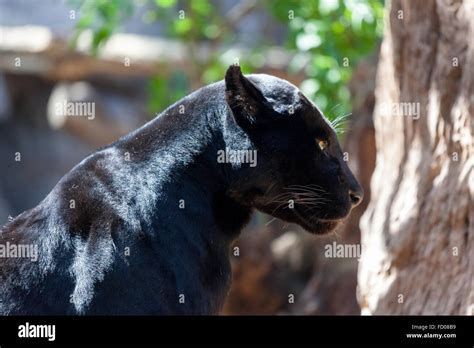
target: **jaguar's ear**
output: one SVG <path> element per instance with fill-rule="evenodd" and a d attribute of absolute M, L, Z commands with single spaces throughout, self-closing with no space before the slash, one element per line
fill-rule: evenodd
<path fill-rule="evenodd" d="M 225 76 L 225 91 L 227 103 L 232 111 L 235 121 L 245 130 L 253 129 L 256 125 L 268 122 L 273 111 L 271 106 L 257 86 L 243 75 L 239 66 L 237 65 L 231 65 L 228 69 Z"/>

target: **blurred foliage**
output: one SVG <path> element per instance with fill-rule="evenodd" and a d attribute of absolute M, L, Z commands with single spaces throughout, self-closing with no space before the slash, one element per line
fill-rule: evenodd
<path fill-rule="evenodd" d="M 145 23 L 152 23 L 158 21 L 165 29 L 166 37 L 176 39 L 184 43 L 191 58 L 188 76 L 178 69 L 164 75 L 155 75 L 151 80 L 149 85 L 150 97 L 150 110 L 155 113 L 162 110 L 170 104 L 183 97 L 193 90 L 204 85 L 214 82 L 223 78 L 226 68 L 235 61 L 228 55 L 222 55 L 218 49 L 221 44 L 230 42 L 233 34 L 225 21 L 218 3 L 214 5 L 208 0 L 179 1 L 175 0 L 151 0 L 154 6 L 148 9 L 143 18 Z M 203 60 L 198 53 L 198 44 L 204 42 L 211 46 L 210 56 Z M 248 72 L 253 71 L 252 66 L 246 61 L 239 61 L 243 71 Z"/>
<path fill-rule="evenodd" d="M 289 49 L 297 51 L 289 67 L 290 72 L 299 70 L 305 54 L 310 54 L 310 60 L 304 69 L 308 79 L 304 80 L 300 87 L 305 94 L 316 102 L 318 106 L 328 114 L 331 111 L 342 113 L 350 112 L 350 96 L 346 85 L 352 75 L 353 68 L 361 58 L 373 52 L 383 33 L 383 14 L 384 6 L 382 0 L 315 0 L 309 1 L 287 0 L 273 0 L 269 8 L 276 17 L 283 22 L 288 22 L 289 33 L 287 44 Z M 335 118 L 331 113 L 328 118 Z"/>
<path fill-rule="evenodd" d="M 383 0 L 313 0 L 309 1 L 289 0 L 266 0 L 256 4 L 259 8 L 269 13 L 288 28 L 285 48 L 294 54 L 293 58 L 288 68 L 290 73 L 298 72 L 303 68 L 307 77 L 300 86 L 304 93 L 316 103 L 331 118 L 350 111 L 350 96 L 346 85 L 358 60 L 373 52 L 382 34 Z M 147 23 L 159 22 L 165 29 L 166 36 L 184 41 L 190 56 L 190 65 L 188 75 L 178 69 L 154 76 L 150 81 L 149 87 L 150 97 L 150 110 L 156 113 L 199 86 L 222 79 L 227 66 L 234 62 L 235 53 L 231 48 L 223 52 L 221 47 L 231 47 L 236 43 L 234 32 L 236 23 L 229 23 L 219 1 L 201 0 L 183 1 L 170 0 L 69 0 L 79 8 L 80 15 L 74 40 L 86 29 L 93 29 L 92 53 L 96 54 L 102 45 L 127 17 L 131 16 L 137 3 L 148 6 L 142 20 Z M 250 49 L 246 59 L 239 62 L 244 72 L 249 73 L 258 69 L 262 63 L 262 52 L 273 42 L 267 42 Z M 198 53 L 198 45 L 204 42 L 211 48 L 210 56 L 204 60 Z"/>
<path fill-rule="evenodd" d="M 72 46 L 76 46 L 78 37 L 86 30 L 92 30 L 92 35 L 91 52 L 95 57 L 98 53 L 99 49 L 110 37 L 118 28 L 122 22 L 133 14 L 133 2 L 129 0 L 69 0 L 74 7 L 79 9 L 80 17 L 76 24 L 76 30 L 71 41 Z"/>

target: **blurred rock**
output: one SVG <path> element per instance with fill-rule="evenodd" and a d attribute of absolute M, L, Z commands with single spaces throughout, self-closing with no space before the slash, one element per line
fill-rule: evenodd
<path fill-rule="evenodd" d="M 239 247 L 239 256 L 232 256 L 233 281 L 231 289 L 222 313 L 235 315 L 274 314 L 287 311 L 289 294 L 295 295 L 301 291 L 313 272 L 314 238 L 304 231 L 285 230 L 289 225 L 277 220 L 259 231 L 255 230 L 258 224 L 251 226 L 244 231 L 233 247 Z M 262 217 L 259 213 L 254 219 L 261 219 Z"/>
<path fill-rule="evenodd" d="M 272 241 L 270 247 L 273 258 L 279 267 L 286 269 L 290 272 L 301 273 L 312 269 L 312 265 L 315 259 L 314 252 L 314 237 L 309 234 L 302 231 L 288 231 Z"/>
<path fill-rule="evenodd" d="M 8 216 L 10 215 L 11 209 L 5 199 L 1 190 L 0 191 L 0 226 L 7 222 Z"/>
<path fill-rule="evenodd" d="M 107 86 L 98 86 L 86 81 L 66 82 L 58 83 L 53 89 L 47 105 L 47 118 L 50 126 L 55 130 L 64 127 L 66 131 L 74 135 L 94 147 L 100 147 L 112 142 L 147 122 L 146 100 L 142 97 L 145 93 L 143 86 L 141 96 L 134 92 L 112 90 Z M 72 114 L 67 110 L 71 105 Z"/>
<path fill-rule="evenodd" d="M 6 85 L 5 79 L 3 75 L 3 74 L 0 73 L 0 123 L 8 119 L 10 115 L 11 111 L 11 107 L 10 98 Z"/>

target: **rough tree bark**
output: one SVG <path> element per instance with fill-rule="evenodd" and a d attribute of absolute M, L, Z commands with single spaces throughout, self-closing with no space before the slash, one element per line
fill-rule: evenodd
<path fill-rule="evenodd" d="M 407 1 L 394 0 L 388 6 L 385 36 L 382 44 L 377 77 L 374 123 L 376 132 L 377 159 L 371 185 L 372 193 L 371 202 L 361 221 L 363 254 L 358 273 L 358 297 L 363 313 L 382 314 L 474 314 L 474 107 L 474 0 Z M 404 103 L 412 103 L 412 111 Z M 419 116 L 415 115 L 418 104 Z"/>

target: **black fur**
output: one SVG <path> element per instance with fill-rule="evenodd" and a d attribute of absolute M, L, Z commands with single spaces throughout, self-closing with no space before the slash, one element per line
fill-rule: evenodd
<path fill-rule="evenodd" d="M 207 314 L 218 313 L 224 301 L 230 282 L 229 247 L 249 219 L 254 208 L 291 222 L 299 224 L 310 232 L 320 234 L 330 232 L 362 198 L 361 189 L 344 162 L 334 131 L 318 109 L 288 82 L 268 75 L 252 75 L 244 77 L 237 66 L 231 66 L 227 72 L 225 80 L 203 88 L 172 105 L 152 121 L 111 145 L 92 154 L 64 176 L 48 196 L 36 207 L 21 214 L 0 230 L 0 244 L 33 244 L 38 246 L 38 262 L 17 258 L 0 258 L 0 314 Z M 253 167 L 246 163 L 218 163 L 217 152 L 226 148 L 238 150 L 256 150 L 258 163 Z M 322 139 L 328 141 L 327 149 L 318 148 L 317 141 Z M 286 205 L 294 200 L 294 208 Z"/>

